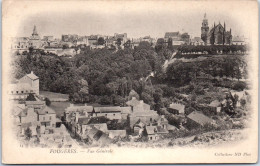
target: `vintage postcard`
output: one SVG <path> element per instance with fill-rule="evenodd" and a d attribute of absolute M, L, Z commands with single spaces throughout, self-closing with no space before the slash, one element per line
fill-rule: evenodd
<path fill-rule="evenodd" d="M 9 164 L 120 164 L 199 163 L 256 163 L 258 159 L 258 13 L 258 3 L 254 0 L 220 0 L 216 1 L 194 0 L 132 1 L 110 0 L 106 1 L 38 0 L 4 0 L 2 7 L 2 43 L 2 147 L 2 163 Z"/>

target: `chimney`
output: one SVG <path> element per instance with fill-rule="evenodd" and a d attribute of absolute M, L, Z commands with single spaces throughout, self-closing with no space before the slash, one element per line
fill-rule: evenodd
<path fill-rule="evenodd" d="M 33 74 L 33 71 L 31 71 L 31 74 Z"/>

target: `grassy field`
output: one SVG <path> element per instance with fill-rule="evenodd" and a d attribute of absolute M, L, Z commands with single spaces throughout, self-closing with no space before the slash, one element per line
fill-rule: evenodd
<path fill-rule="evenodd" d="M 66 94 L 57 93 L 46 91 L 40 91 L 40 95 L 42 95 L 50 99 L 55 99 L 59 98 L 64 99 L 68 99 L 68 95 Z"/>

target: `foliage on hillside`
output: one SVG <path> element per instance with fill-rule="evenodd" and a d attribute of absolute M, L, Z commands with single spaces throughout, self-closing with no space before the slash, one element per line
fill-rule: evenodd
<path fill-rule="evenodd" d="M 242 81 L 241 83 L 231 79 L 235 78 L 239 80 L 247 77 L 247 68 L 244 56 L 236 55 L 218 56 L 214 56 L 199 60 L 194 60 L 187 62 L 181 60 L 177 60 L 168 66 L 166 72 L 163 72 L 162 67 L 166 59 L 170 58 L 173 52 L 169 48 L 164 48 L 157 50 L 151 47 L 148 42 L 142 42 L 139 46 L 134 49 L 114 50 L 102 49 L 90 50 L 89 48 L 81 49 L 80 53 L 71 58 L 63 57 L 59 57 L 55 55 L 45 55 L 40 52 L 31 52 L 25 55 L 16 56 L 11 64 L 14 68 L 15 74 L 14 78 L 20 78 L 27 73 L 33 71 L 40 79 L 40 90 L 69 94 L 70 100 L 76 103 L 83 103 L 87 102 L 96 103 L 107 105 L 124 105 L 125 101 L 129 99 L 129 93 L 133 90 L 131 94 L 151 105 L 152 109 L 159 111 L 164 107 L 168 107 L 171 102 L 175 101 L 182 102 L 186 105 L 189 105 L 189 100 L 198 96 L 207 96 L 205 89 L 215 89 L 212 87 L 224 87 L 242 90 L 247 87 Z M 199 97 L 200 101 L 211 102 L 214 98 L 206 99 Z M 146 78 L 153 70 L 155 77 Z M 191 99 L 184 96 L 185 94 L 191 96 Z"/>

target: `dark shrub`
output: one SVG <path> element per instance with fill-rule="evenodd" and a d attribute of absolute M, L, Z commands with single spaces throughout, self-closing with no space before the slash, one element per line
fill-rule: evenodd
<path fill-rule="evenodd" d="M 236 83 L 235 83 L 232 88 L 235 90 L 242 91 L 246 88 L 246 83 L 240 81 Z"/>

